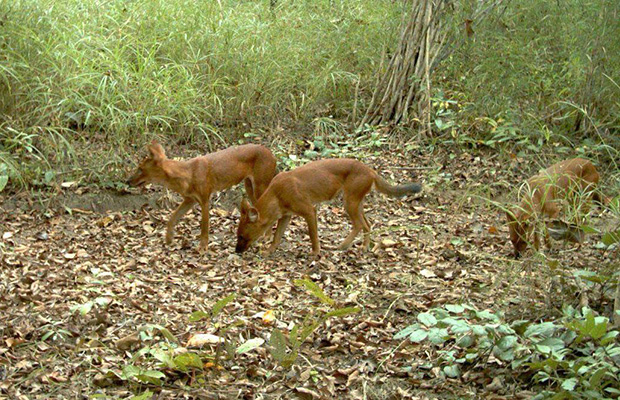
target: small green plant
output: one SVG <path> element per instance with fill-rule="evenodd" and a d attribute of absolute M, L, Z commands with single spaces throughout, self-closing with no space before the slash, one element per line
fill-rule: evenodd
<path fill-rule="evenodd" d="M 538 387 L 540 394 L 536 398 L 590 398 L 617 397 L 620 393 L 620 347 L 617 342 L 618 331 L 611 329 L 607 318 L 595 315 L 592 310 L 586 309 L 579 311 L 571 307 L 564 307 L 564 316 L 561 320 L 537 323 L 521 320 L 509 323 L 503 319 L 502 314 L 484 310 L 480 311 L 469 305 L 448 305 L 443 308 L 435 308 L 418 315 L 417 322 L 405 328 L 395 335 L 394 339 L 406 339 L 415 343 L 428 342 L 437 354 L 442 374 L 455 379 L 463 375 L 463 370 L 487 366 L 493 356 L 493 363 L 512 369 L 525 385 Z"/>
<path fill-rule="evenodd" d="M 335 301 L 326 295 L 318 285 L 307 279 L 293 281 L 296 286 L 305 288 L 313 295 L 324 305 L 328 306 L 327 310 L 315 308 L 308 313 L 302 322 L 294 325 L 286 337 L 277 327 L 273 329 L 269 342 L 271 355 L 279 364 L 285 368 L 290 368 L 295 362 L 298 356 L 300 347 L 309 336 L 325 323 L 326 320 L 333 317 L 340 317 L 360 312 L 360 309 L 355 307 L 339 308 L 335 308 Z"/>

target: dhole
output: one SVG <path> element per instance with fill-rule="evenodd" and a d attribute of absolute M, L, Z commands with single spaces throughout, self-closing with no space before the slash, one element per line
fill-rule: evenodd
<path fill-rule="evenodd" d="M 327 159 L 312 162 L 288 172 L 284 172 L 277 175 L 253 207 L 244 199 L 241 204 L 241 215 L 237 239 L 236 252 L 240 253 L 244 251 L 278 221 L 273 241 L 268 252 L 273 252 L 279 244 L 293 214 L 300 215 L 306 220 L 312 245 L 312 255 L 315 259 L 320 251 L 317 229 L 317 220 L 315 204 L 332 199 L 338 192 L 343 191 L 345 209 L 352 221 L 353 229 L 338 249 L 347 249 L 360 231 L 364 230 L 364 247 L 368 248 L 370 226 L 364 214 L 362 204 L 364 198 L 374 185 L 378 191 L 393 197 L 398 197 L 421 191 L 421 186 L 416 183 L 395 186 L 391 186 L 373 170 L 359 161 L 352 159 Z"/>
<path fill-rule="evenodd" d="M 157 141 L 153 140 L 151 144 L 147 146 L 149 154 L 140 164 L 134 174 L 129 178 L 127 183 L 131 186 L 139 186 L 148 182 L 161 184 L 183 196 L 184 200 L 173 213 L 167 225 L 165 240 L 167 245 L 172 243 L 174 228 L 180 218 L 189 211 L 197 201 L 201 207 L 201 226 L 200 243 L 198 248 L 200 252 L 207 250 L 209 235 L 209 205 L 211 194 L 228 188 L 244 180 L 246 191 L 251 201 L 256 202 L 257 198 L 261 196 L 268 186 L 275 173 L 276 165 L 276 160 L 271 151 L 262 145 L 248 144 L 230 148 L 203 156 L 181 161 L 168 159 L 163 148 Z"/>
<path fill-rule="evenodd" d="M 514 250 L 515 259 L 526 249 L 528 243 L 532 243 L 535 249 L 539 249 L 539 237 L 534 225 L 530 220 L 537 215 L 544 216 L 554 219 L 558 217 L 562 207 L 562 201 L 567 199 L 576 192 L 586 193 L 595 200 L 601 201 L 600 195 L 594 190 L 599 180 L 599 175 L 595 167 L 589 160 L 574 158 L 557 163 L 529 179 L 526 184 L 526 192 L 519 206 L 514 210 L 510 210 L 506 212 L 510 237 Z M 547 228 L 544 232 L 546 245 L 550 245 Z"/>

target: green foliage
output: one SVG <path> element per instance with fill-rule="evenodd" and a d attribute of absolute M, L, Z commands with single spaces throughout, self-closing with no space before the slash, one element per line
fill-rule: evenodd
<path fill-rule="evenodd" d="M 449 378 L 459 378 L 466 369 L 485 367 L 492 355 L 495 363 L 511 369 L 518 378 L 529 384 L 535 384 L 541 391 L 537 398 L 594 398 L 616 397 L 620 392 L 620 347 L 617 340 L 619 332 L 610 328 L 608 319 L 594 314 L 590 309 L 576 310 L 568 306 L 564 310 L 564 317 L 560 321 L 535 323 L 530 321 L 515 321 L 511 323 L 504 321 L 501 314 L 478 310 L 468 305 L 450 305 L 443 308 L 435 308 L 418 315 L 418 322 L 407 327 L 395 335 L 394 339 L 406 339 L 414 343 L 429 342 L 437 352 L 442 373 Z"/>
<path fill-rule="evenodd" d="M 620 42 L 616 39 L 620 34 L 620 25 L 616 16 L 620 10 L 620 3 L 608 0 L 545 2 L 534 0 L 504 3 L 481 20 L 474 21 L 474 36 L 465 39 L 462 28 L 456 34 L 459 45 L 454 53 L 441 64 L 436 78 L 439 88 L 433 106 L 435 129 L 444 137 L 451 133 L 451 140 L 460 143 L 494 146 L 509 144 L 524 149 L 533 149 L 543 144 L 553 144 L 555 151 L 576 152 L 588 155 L 595 151 L 606 153 L 608 157 L 617 159 L 618 145 L 617 129 L 620 124 L 620 104 L 617 100 L 620 89 Z M 468 12 L 471 1 L 458 2 L 455 10 L 464 16 L 455 22 L 462 24 L 462 19 L 471 18 Z"/>
<path fill-rule="evenodd" d="M 298 356 L 300 347 L 311 334 L 324 324 L 327 319 L 334 317 L 340 317 L 361 312 L 360 308 L 355 307 L 339 308 L 334 308 L 335 301 L 326 295 L 319 286 L 315 283 L 306 279 L 294 281 L 296 286 L 305 288 L 325 305 L 329 306 L 332 310 L 328 311 L 317 309 L 313 309 L 307 314 L 302 323 L 295 324 L 289 333 L 288 338 L 288 342 L 282 331 L 277 328 L 273 328 L 269 342 L 269 349 L 272 356 L 279 364 L 285 368 L 290 368 L 295 362 Z"/>
<path fill-rule="evenodd" d="M 66 166 L 73 149 L 91 157 L 89 162 L 102 168 L 112 155 L 131 153 L 133 144 L 145 142 L 150 133 L 175 135 L 182 143 L 192 142 L 214 148 L 218 141 L 228 141 L 251 126 L 253 130 L 314 124 L 318 134 L 344 129 L 341 120 L 346 120 L 353 110 L 359 88 L 372 86 L 377 63 L 385 46 L 393 43 L 405 4 L 388 0 L 335 2 L 327 0 L 308 2 L 283 0 L 272 10 L 268 1 L 209 1 L 196 3 L 185 0 L 134 2 L 122 0 L 84 2 L 76 0 L 3 0 L 0 4 L 2 22 L 0 70 L 0 163 L 5 157 L 23 173 L 22 161 L 31 166 L 30 174 L 45 174 L 45 163 Z M 92 160 L 92 146 L 98 144 L 98 160 Z"/>

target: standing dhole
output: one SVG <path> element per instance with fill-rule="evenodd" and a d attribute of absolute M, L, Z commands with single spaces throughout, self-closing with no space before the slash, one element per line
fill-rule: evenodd
<path fill-rule="evenodd" d="M 530 219 L 536 216 L 546 216 L 552 219 L 557 218 L 562 208 L 562 201 L 568 199 L 568 197 L 578 192 L 585 193 L 594 200 L 601 201 L 600 195 L 595 190 L 599 180 L 599 175 L 595 167 L 590 161 L 579 158 L 575 158 L 556 163 L 527 181 L 525 193 L 521 202 L 517 208 L 506 212 L 510 237 L 514 250 L 514 255 L 516 259 L 527 247 L 530 242 L 537 251 L 539 247 L 539 240 L 538 233 Z M 548 232 L 545 226 L 544 231 L 545 244 L 550 245 Z"/>
<path fill-rule="evenodd" d="M 293 214 L 302 216 L 307 223 L 312 246 L 312 255 L 315 259 L 320 251 L 317 228 L 317 220 L 315 204 L 332 199 L 338 192 L 343 191 L 345 209 L 352 222 L 352 231 L 338 249 L 347 249 L 360 231 L 364 230 L 364 248 L 368 247 L 370 240 L 369 235 L 370 227 L 363 210 L 363 200 L 374 184 L 378 191 L 393 197 L 398 197 L 421 191 L 421 184 L 415 183 L 395 186 L 391 186 L 373 170 L 359 161 L 352 159 L 327 159 L 312 162 L 288 172 L 279 173 L 253 207 L 244 199 L 241 204 L 241 215 L 237 238 L 236 253 L 243 252 L 278 221 L 273 241 L 268 252 L 273 252 L 279 244 Z"/>
<path fill-rule="evenodd" d="M 228 188 L 244 180 L 247 194 L 253 203 L 263 194 L 275 174 L 276 166 L 276 160 L 270 150 L 263 146 L 254 144 L 250 144 L 233 147 L 203 156 L 181 161 L 168 159 L 163 148 L 157 141 L 153 140 L 147 147 L 149 154 L 140 164 L 135 172 L 128 180 L 129 186 L 139 186 L 148 182 L 161 184 L 183 196 L 184 200 L 173 213 L 167 225 L 165 240 L 167 245 L 172 243 L 174 228 L 180 218 L 189 211 L 197 201 L 201 207 L 201 226 L 200 243 L 198 249 L 201 253 L 207 250 L 209 238 L 209 205 L 211 194 Z"/>

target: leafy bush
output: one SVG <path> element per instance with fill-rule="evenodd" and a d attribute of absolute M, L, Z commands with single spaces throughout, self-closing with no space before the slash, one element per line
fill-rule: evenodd
<path fill-rule="evenodd" d="M 487 365 L 490 360 L 512 370 L 524 383 L 537 386 L 541 390 L 537 398 L 556 396 L 560 398 L 592 398 L 617 397 L 620 393 L 620 347 L 617 340 L 619 332 L 610 328 L 608 318 L 597 316 L 589 309 L 579 311 L 569 307 L 564 308 L 564 317 L 559 321 L 537 323 L 521 320 L 509 323 L 503 320 L 501 314 L 484 310 L 480 311 L 469 305 L 449 305 L 444 308 L 435 308 L 418 315 L 416 322 L 395 335 L 395 339 L 406 339 L 415 343 L 428 342 L 436 351 L 443 376 L 454 378 L 461 377 L 464 370 Z"/>

